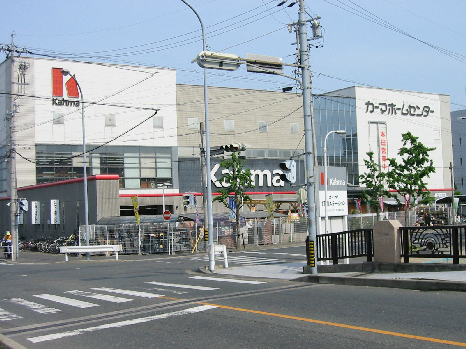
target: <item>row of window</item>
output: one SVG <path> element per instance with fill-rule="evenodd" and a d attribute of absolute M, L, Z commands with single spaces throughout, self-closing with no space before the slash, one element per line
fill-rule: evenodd
<path fill-rule="evenodd" d="M 159 183 L 172 183 L 172 155 L 171 148 L 153 147 L 136 147 L 106 146 L 97 149 L 87 155 L 87 175 L 108 174 L 115 174 L 120 176 L 120 188 L 155 188 Z M 63 145 L 36 145 L 36 171 L 37 183 L 44 183 L 75 178 L 83 176 L 82 154 L 79 146 Z"/>
<path fill-rule="evenodd" d="M 224 131 L 227 132 L 234 132 L 235 130 L 235 120 L 233 120 L 227 119 L 229 120 L 224 120 Z M 199 130 L 199 119 L 197 118 L 188 118 L 188 128 L 191 129 L 195 130 Z M 258 131 L 262 133 L 267 133 L 268 131 L 268 125 L 267 121 L 259 121 L 258 124 Z M 295 134 L 299 133 L 300 130 L 299 123 L 290 123 L 290 132 L 291 134 Z"/>
<path fill-rule="evenodd" d="M 104 116 L 105 120 L 105 127 L 116 127 L 117 125 L 117 119 L 116 114 L 109 114 Z M 54 112 L 52 113 L 53 123 L 55 125 L 60 125 L 65 123 L 65 118 L 66 114 L 64 113 Z M 163 117 L 161 116 L 155 116 L 152 118 L 153 122 L 153 128 L 156 129 L 163 129 Z"/>

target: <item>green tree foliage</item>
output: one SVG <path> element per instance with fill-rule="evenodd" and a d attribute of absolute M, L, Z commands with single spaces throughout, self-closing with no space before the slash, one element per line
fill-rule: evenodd
<path fill-rule="evenodd" d="M 381 171 L 380 165 L 374 161 L 374 152 L 368 152 L 367 155 L 370 159 L 364 159 L 365 165 L 368 171 L 360 176 L 360 183 L 365 185 L 366 189 L 362 193 L 363 199 L 371 208 L 371 209 L 377 213 L 377 218 L 379 221 L 380 207 L 379 198 L 384 196 L 388 197 L 392 196 L 387 189 L 386 182 L 386 173 Z"/>
<path fill-rule="evenodd" d="M 228 170 L 228 173 L 224 174 L 219 180 L 219 181 L 228 185 L 228 187 L 223 189 L 219 189 L 218 192 L 220 195 L 214 198 L 214 201 L 218 201 L 224 204 L 229 209 L 229 200 L 232 196 L 236 204 L 236 218 L 235 231 L 239 238 L 240 224 L 239 220 L 240 216 L 240 209 L 242 208 L 244 201 L 248 201 L 252 199 L 246 194 L 246 188 L 253 186 L 250 169 L 244 167 L 245 160 L 241 159 L 240 152 L 231 154 L 231 159 L 222 159 L 220 166 Z"/>
<path fill-rule="evenodd" d="M 434 199 L 430 196 L 430 192 L 427 187 L 426 179 L 433 173 L 435 173 L 435 168 L 432 161 L 429 157 L 429 152 L 435 150 L 435 148 L 430 148 L 423 145 L 410 131 L 402 135 L 403 144 L 397 153 L 401 158 L 400 163 L 394 158 L 388 158 L 390 169 L 387 175 L 387 182 L 390 188 L 396 190 L 401 197 L 408 195 L 410 200 L 407 208 L 413 207 L 417 204 L 430 204 Z M 401 204 L 399 197 L 395 197 L 399 204 Z"/>

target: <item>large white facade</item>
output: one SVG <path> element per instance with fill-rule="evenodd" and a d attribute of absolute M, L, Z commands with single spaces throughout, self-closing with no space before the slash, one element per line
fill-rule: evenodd
<path fill-rule="evenodd" d="M 149 67 L 130 66 L 22 57 L 8 58 L 0 66 L 0 90 L 8 93 L 2 96 L 0 103 L 3 115 L 12 115 L 11 124 L 5 124 L 1 129 L 0 134 L 3 143 L 7 144 L 11 126 L 17 157 L 17 186 L 21 187 L 42 182 L 37 178 L 39 171 L 35 168 L 43 161 L 37 158 L 37 146 L 66 145 L 76 146 L 61 158 L 73 159 L 69 167 L 82 168 L 82 160 L 80 146 L 83 142 L 81 101 L 84 100 L 84 110 L 87 147 L 88 151 L 100 146 L 173 147 L 177 145 L 176 92 L 176 74 L 175 70 Z M 139 178 L 145 175 L 138 170 L 133 176 L 129 164 L 141 155 L 131 155 L 135 150 L 122 150 L 121 162 L 129 166 L 125 175 Z M 98 154 L 88 158 L 89 174 L 100 174 L 101 162 Z M 155 158 L 145 160 L 147 164 L 147 178 L 155 178 Z M 74 75 L 82 91 L 82 95 L 73 90 L 73 78 L 60 74 L 62 68 Z M 168 154 L 167 167 L 171 172 L 165 177 L 172 177 L 171 168 L 171 154 Z M 2 179 L 1 191 L 6 192 L 6 179 L 4 175 Z M 68 177 L 73 177 L 73 170 L 66 170 Z M 57 175 L 57 169 L 49 169 L 53 172 Z"/>
<path fill-rule="evenodd" d="M 449 168 L 450 164 L 453 160 L 450 118 L 450 96 L 444 95 L 364 87 L 353 87 L 329 93 L 333 95 L 343 95 L 355 98 L 358 141 L 358 162 L 360 175 L 366 171 L 363 159 L 367 159 L 366 153 L 370 151 L 374 152 L 375 157 L 383 168 L 388 164 L 387 157 L 394 158 L 399 158 L 397 154 L 402 145 L 402 134 L 409 131 L 427 147 L 436 148 L 428 154 L 432 160 L 436 170 L 427 181 L 427 185 L 430 190 L 444 192 L 451 190 L 451 176 Z"/>

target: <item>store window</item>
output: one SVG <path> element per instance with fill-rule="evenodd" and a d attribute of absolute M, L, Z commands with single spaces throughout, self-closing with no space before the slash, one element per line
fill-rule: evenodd
<path fill-rule="evenodd" d="M 88 154 L 88 175 L 107 174 L 120 176 L 120 188 L 154 188 L 159 183 L 172 183 L 172 151 L 170 147 L 104 146 L 95 149 Z M 53 145 L 36 145 L 36 169 L 37 183 L 44 183 L 81 177 L 83 176 L 82 157 L 82 152 L 79 146 Z M 88 150 L 93 147 L 88 145 Z"/>

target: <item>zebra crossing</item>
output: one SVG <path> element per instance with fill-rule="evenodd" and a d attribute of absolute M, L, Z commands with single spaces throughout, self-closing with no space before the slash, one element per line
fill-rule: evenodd
<path fill-rule="evenodd" d="M 129 303 L 136 298 L 149 299 L 164 298 L 164 294 L 147 291 L 140 291 L 128 289 L 105 287 L 92 287 L 88 290 L 80 290 L 76 289 L 64 291 L 60 294 L 43 293 L 31 295 L 31 299 L 17 297 L 0 300 L 0 323 L 6 321 L 10 321 L 24 318 L 24 310 L 47 315 L 57 314 L 66 308 L 67 313 L 72 308 L 85 309 L 99 307 L 101 302 L 117 304 L 122 303 Z M 201 291 L 207 292 L 220 290 L 220 287 L 212 287 L 195 284 L 179 284 L 155 281 L 146 281 L 145 284 L 164 287 L 166 289 L 183 289 Z M 215 281 L 254 285 L 267 283 L 263 281 L 260 282 L 236 279 L 230 279 L 214 277 L 192 276 L 187 278 L 195 282 L 210 281 Z M 22 310 L 20 315 L 16 314 L 9 309 L 18 305 Z M 154 290 L 160 291 L 162 289 L 155 288 Z M 41 301 L 47 302 L 42 305 Z"/>
<path fill-rule="evenodd" d="M 274 252 L 268 253 L 264 252 L 252 251 L 243 251 L 239 253 L 235 252 L 228 255 L 228 262 L 232 265 L 236 264 L 245 266 L 260 265 L 277 264 L 282 263 L 286 263 L 287 261 L 281 258 L 290 257 L 302 257 L 303 259 L 307 258 L 305 254 L 295 254 Z M 198 260 L 207 261 L 210 259 L 206 254 L 201 256 L 194 257 L 190 260 Z M 270 254 L 279 256 L 280 258 L 267 257 L 257 256 L 260 255 L 266 255 Z M 221 263 L 224 259 L 223 256 L 219 255 L 214 258 Z"/>

